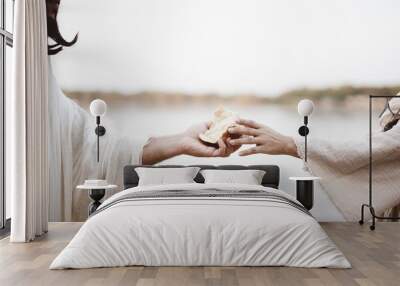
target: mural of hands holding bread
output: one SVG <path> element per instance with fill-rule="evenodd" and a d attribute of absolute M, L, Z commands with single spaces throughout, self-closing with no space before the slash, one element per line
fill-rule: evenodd
<path fill-rule="evenodd" d="M 199 138 L 205 143 L 218 145 L 226 151 L 224 154 L 228 156 L 243 145 L 247 146 L 252 145 L 248 148 L 243 150 L 238 154 L 241 156 L 245 156 L 260 153 L 275 155 L 289 155 L 294 157 L 298 157 L 296 144 L 293 139 L 278 132 L 267 126 L 248 119 L 243 119 L 234 113 L 221 107 L 215 111 L 213 120 L 210 124 L 208 130 L 199 134 Z"/>
<path fill-rule="evenodd" d="M 167 159 L 180 155 L 188 155 L 198 157 L 227 157 L 241 147 L 238 145 L 231 145 L 228 139 L 238 138 L 238 135 L 230 135 L 228 132 L 229 127 L 234 126 L 239 119 L 238 115 L 219 107 L 214 113 L 214 117 L 212 121 L 196 124 L 190 127 L 186 131 L 174 135 L 157 137 L 151 137 L 143 149 L 143 153 L 142 158 L 143 164 L 154 164 Z"/>
<path fill-rule="evenodd" d="M 144 149 L 143 160 L 144 164 L 153 164 L 172 157 L 180 155 L 188 155 L 198 157 L 228 157 L 242 146 L 250 146 L 239 153 L 240 157 L 260 153 L 275 155 L 290 155 L 294 157 L 298 157 L 296 144 L 292 138 L 279 133 L 265 125 L 249 120 L 241 118 L 236 114 L 221 107 L 215 111 L 213 121 L 201 123 L 192 126 L 184 132 L 176 135 L 150 138 Z"/>

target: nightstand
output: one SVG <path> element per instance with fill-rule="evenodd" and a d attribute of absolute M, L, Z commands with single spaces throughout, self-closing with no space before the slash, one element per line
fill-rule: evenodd
<path fill-rule="evenodd" d="M 93 212 L 95 212 L 97 209 L 101 204 L 100 200 L 104 197 L 106 189 L 107 190 L 109 190 L 114 189 L 118 187 L 117 185 L 94 186 L 95 185 L 78 185 L 77 188 L 79 190 L 88 190 L 88 194 L 92 201 L 89 205 L 88 208 L 88 213 L 89 217 Z"/>
<path fill-rule="evenodd" d="M 296 198 L 307 210 L 311 210 L 313 206 L 314 200 L 314 181 L 320 180 L 320 177 L 314 177 L 311 176 L 307 177 L 291 177 L 288 179 L 295 181 L 296 181 Z"/>

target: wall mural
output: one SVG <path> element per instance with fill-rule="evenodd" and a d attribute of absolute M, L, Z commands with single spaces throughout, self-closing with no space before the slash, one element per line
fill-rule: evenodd
<path fill-rule="evenodd" d="M 63 167 L 64 173 L 52 177 L 52 184 L 61 188 L 62 192 L 52 194 L 51 216 L 53 220 L 84 220 L 87 215 L 88 198 L 86 193 L 75 190 L 77 185 L 107 171 L 107 179 L 120 184 L 123 164 L 129 164 L 132 156 L 139 156 L 141 146 L 153 137 L 194 134 L 206 130 L 203 124 L 212 119 L 215 111 L 233 112 L 237 116 L 264 124 L 288 136 L 295 136 L 304 119 L 297 113 L 297 103 L 306 97 L 314 102 L 316 108 L 310 118 L 310 138 L 363 140 L 368 131 L 368 94 L 385 95 L 395 94 L 400 91 L 399 69 L 400 63 L 400 41 L 397 37 L 395 10 L 388 4 L 360 0 L 343 3 L 311 1 L 184 1 L 173 0 L 131 1 L 88 0 L 82 1 L 63 0 L 57 13 L 48 8 L 51 37 L 61 44 L 52 46 L 50 90 L 53 104 L 62 110 L 51 115 L 56 144 L 51 148 L 54 153 L 60 152 L 53 163 Z M 261 154 L 240 157 L 237 151 L 227 157 L 207 156 L 192 143 L 185 142 L 196 156 L 171 156 L 160 164 L 278 164 L 281 168 L 281 188 L 293 195 L 296 186 L 288 177 L 305 175 L 302 160 L 286 155 L 272 156 Z M 316 204 L 312 211 L 319 220 L 344 220 L 344 216 L 317 185 Z M 100 138 L 100 156 L 103 160 L 101 164 L 97 164 L 96 118 L 90 114 L 89 105 L 95 99 L 102 99 L 107 105 L 107 111 L 101 118 L 101 124 L 105 129 L 105 135 Z M 377 116 L 385 103 L 379 99 L 373 109 Z M 147 163 L 157 163 L 159 158 L 151 158 Z M 81 139 L 74 141 L 71 137 L 73 133 Z M 374 129 L 380 124 L 376 119 Z M 63 35 L 64 43 L 57 35 Z M 105 140 L 111 140 L 107 148 Z M 59 34 L 55 26 L 58 22 Z"/>

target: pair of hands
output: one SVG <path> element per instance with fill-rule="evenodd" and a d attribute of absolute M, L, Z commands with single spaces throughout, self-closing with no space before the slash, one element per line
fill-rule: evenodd
<path fill-rule="evenodd" d="M 246 119 L 239 119 L 234 127 L 229 128 L 227 137 L 223 138 L 218 141 L 218 147 L 208 146 L 199 139 L 198 135 L 206 131 L 209 127 L 209 123 L 205 123 L 193 126 L 183 133 L 182 142 L 183 154 L 199 157 L 226 157 L 228 156 L 237 150 L 243 145 L 255 145 L 238 153 L 241 156 L 245 156 L 259 153 L 275 155 L 290 155 L 298 158 L 297 148 L 292 138 L 281 134 L 265 125 Z"/>
<path fill-rule="evenodd" d="M 142 159 L 142 163 L 150 165 L 180 155 L 189 155 L 199 157 L 227 157 L 244 145 L 252 145 L 254 146 L 240 152 L 239 155 L 244 156 L 259 153 L 278 155 L 279 154 L 284 154 L 298 157 L 296 145 L 291 137 L 285 136 L 264 125 L 245 119 L 239 119 L 234 127 L 229 128 L 227 137 L 218 140 L 218 146 L 207 145 L 199 139 L 199 135 L 208 129 L 210 123 L 204 123 L 192 126 L 183 133 L 167 136 L 155 137 L 151 137 L 143 148 Z"/>

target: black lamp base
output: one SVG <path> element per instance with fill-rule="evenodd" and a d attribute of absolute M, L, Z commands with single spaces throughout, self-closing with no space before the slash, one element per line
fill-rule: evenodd
<path fill-rule="evenodd" d="M 104 126 L 99 125 L 99 127 L 98 125 L 95 129 L 95 134 L 99 136 L 104 136 L 106 132 L 106 130 Z"/>
<path fill-rule="evenodd" d="M 307 126 L 303 125 L 304 126 L 301 126 L 298 130 L 299 135 L 303 136 L 303 137 L 309 134 L 309 128 Z"/>

